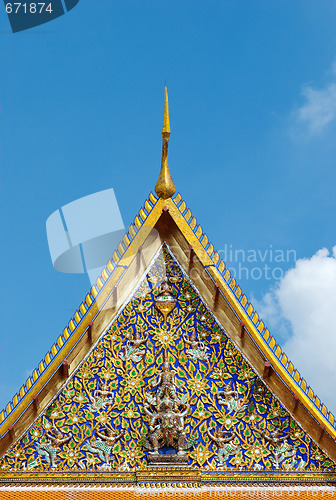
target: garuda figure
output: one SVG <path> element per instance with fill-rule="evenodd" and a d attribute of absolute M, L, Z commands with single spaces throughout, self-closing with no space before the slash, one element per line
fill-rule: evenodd
<path fill-rule="evenodd" d="M 45 433 L 48 439 L 46 443 L 37 443 L 37 451 L 40 456 L 45 456 L 48 463 L 51 463 L 51 467 L 54 468 L 56 467 L 56 457 L 57 453 L 62 445 L 66 443 L 71 439 L 72 435 L 68 436 L 64 438 L 62 434 L 58 429 L 52 428 L 50 431 L 46 431 Z"/>
<path fill-rule="evenodd" d="M 232 388 L 232 384 L 230 381 L 228 384 L 224 384 L 224 391 L 219 391 L 217 395 L 219 405 L 226 405 L 229 415 L 237 411 L 243 410 L 247 406 L 242 404 L 241 400 L 239 398 L 238 392 Z"/>
<path fill-rule="evenodd" d="M 231 432 L 232 433 L 228 433 L 222 426 L 217 432 L 216 430 L 213 436 L 209 430 L 208 433 L 209 437 L 216 443 L 218 447 L 217 456 L 216 458 L 219 466 L 225 465 L 225 461 L 226 462 L 230 455 L 235 455 L 239 450 L 241 448 L 232 441 L 235 439 L 235 434 Z"/>
<path fill-rule="evenodd" d="M 118 434 L 109 424 L 107 424 L 102 433 L 96 429 L 96 433 L 99 439 L 91 442 L 87 441 L 86 446 L 88 450 L 93 453 L 97 453 L 103 462 L 108 465 L 109 464 L 111 452 L 114 445 L 123 435 L 126 432 L 122 429 Z"/>
<path fill-rule="evenodd" d="M 187 449 L 185 445 L 186 435 L 184 428 L 184 417 L 188 414 L 189 406 L 183 404 L 184 409 L 177 409 L 172 400 L 167 399 L 161 402 L 160 408 L 153 411 L 149 410 L 150 405 L 146 404 L 144 407 L 145 414 L 151 417 L 149 428 L 149 432 L 148 439 L 152 446 L 153 451 L 148 452 L 152 454 L 158 454 L 161 447 L 166 446 L 170 446 L 178 449 L 178 455 L 185 454 Z"/>
<path fill-rule="evenodd" d="M 146 350 L 141 346 L 147 342 L 148 338 L 148 333 L 142 338 L 138 329 L 137 328 L 133 339 L 127 340 L 126 344 L 125 353 L 120 353 L 120 357 L 123 361 L 132 360 L 135 362 L 140 362 Z"/>
<path fill-rule="evenodd" d="M 107 382 L 106 380 L 99 382 L 99 388 L 94 391 L 93 397 L 89 394 L 89 398 L 91 402 L 91 410 L 96 411 L 100 409 L 105 409 L 105 406 L 113 403 L 114 393 L 108 389 Z"/>
<path fill-rule="evenodd" d="M 192 440 L 186 441 L 186 433 L 184 427 L 184 420 L 189 411 L 189 407 L 186 403 L 187 395 L 178 398 L 175 381 L 175 370 L 170 369 L 169 362 L 165 359 L 162 371 L 159 375 L 158 382 L 155 396 L 147 396 L 148 401 L 144 406 L 144 411 L 146 415 L 150 417 L 149 430 L 148 438 L 145 441 L 145 446 L 149 449 L 151 454 L 158 454 L 161 447 L 168 446 L 177 449 L 179 455 L 185 454 L 187 449 L 193 445 Z"/>
<path fill-rule="evenodd" d="M 209 355 L 207 352 L 208 348 L 204 343 L 197 338 L 197 335 L 195 331 L 193 331 L 190 337 L 190 340 L 186 335 L 182 335 L 185 342 L 188 346 L 191 346 L 185 351 L 189 359 L 195 360 L 199 359 L 200 360 L 204 360 L 208 359 Z"/>

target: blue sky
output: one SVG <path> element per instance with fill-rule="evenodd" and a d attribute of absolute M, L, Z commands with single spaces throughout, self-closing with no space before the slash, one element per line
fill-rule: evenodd
<path fill-rule="evenodd" d="M 312 258 L 323 247 L 330 252 L 335 243 L 336 73 L 336 2 L 323 0 L 281 1 L 242 0 L 174 1 L 126 1 L 122 2 L 81 0 L 71 12 L 50 23 L 25 32 L 12 34 L 2 3 L 0 7 L 0 193 L 1 220 L 0 273 L 1 283 L 0 406 L 4 406 L 47 352 L 91 286 L 86 275 L 59 274 L 52 267 L 44 225 L 50 214 L 65 204 L 84 196 L 113 186 L 125 224 L 130 223 L 155 184 L 160 165 L 164 83 L 168 84 L 171 126 L 169 162 L 174 182 L 217 250 L 230 247 L 246 251 L 293 250 L 304 265 L 298 268 L 293 261 L 280 263 L 283 272 L 291 268 L 293 280 L 281 281 L 241 277 L 240 283 L 249 297 L 253 297 L 271 326 L 273 334 L 286 344 L 293 338 L 305 338 L 301 319 L 312 315 L 309 345 L 314 352 L 317 343 L 322 346 L 315 370 L 336 333 L 332 312 L 336 286 L 335 259 L 331 253 Z M 330 407 L 336 409 L 336 404 L 315 371 L 307 365 L 301 371 L 320 392 Z M 288 344 L 294 364 L 300 369 L 310 355 L 303 347 Z M 300 306 L 289 312 L 285 305 L 299 297 L 297 285 L 314 275 L 319 286 L 303 284 Z M 304 297 L 319 290 L 313 304 Z M 248 263 L 249 270 L 264 263 Z M 330 378 L 334 368 L 330 359 Z"/>

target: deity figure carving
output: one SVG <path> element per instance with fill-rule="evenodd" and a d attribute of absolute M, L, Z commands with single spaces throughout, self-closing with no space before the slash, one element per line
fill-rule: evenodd
<path fill-rule="evenodd" d="M 218 449 L 216 458 L 219 466 L 225 465 L 225 461 L 226 462 L 230 455 L 235 455 L 239 450 L 241 448 L 232 441 L 235 439 L 235 435 L 233 432 L 229 433 L 222 427 L 212 435 L 210 431 L 207 432 L 209 436 L 217 445 Z"/>
<path fill-rule="evenodd" d="M 245 409 L 247 405 L 243 405 L 241 399 L 240 399 L 237 391 L 232 388 L 232 384 L 230 381 L 228 384 L 224 384 L 224 391 L 219 391 L 217 395 L 219 405 L 225 405 L 227 408 L 229 414 Z"/>
<path fill-rule="evenodd" d="M 153 404 L 153 400 L 156 400 L 155 405 L 159 409 L 161 401 L 165 395 L 169 397 L 174 403 L 178 404 L 182 402 L 182 401 L 177 395 L 175 379 L 175 375 L 176 371 L 169 366 L 169 362 L 165 358 L 163 365 L 162 371 L 155 380 L 151 384 L 152 387 L 157 387 L 156 392 L 156 396 L 154 397 L 147 396 L 148 401 Z M 155 383 L 157 379 L 157 383 Z"/>
<path fill-rule="evenodd" d="M 186 441 L 185 420 L 190 408 L 186 403 L 187 394 L 179 398 L 177 394 L 175 379 L 175 370 L 171 369 L 167 360 L 164 360 L 162 371 L 159 375 L 157 387 L 155 396 L 147 396 L 148 401 L 144 406 L 144 411 L 146 415 L 150 417 L 148 438 L 146 440 L 145 445 L 150 451 L 150 455 L 159 455 L 159 449 L 165 446 L 169 446 L 177 449 L 178 455 L 184 455 L 187 449 L 193 445 Z"/>
<path fill-rule="evenodd" d="M 87 450 L 93 453 L 97 453 L 101 460 L 107 465 L 109 465 L 110 457 L 112 449 L 115 443 L 124 435 L 125 432 L 123 428 L 118 434 L 107 422 L 105 429 L 104 427 L 103 433 L 96 430 L 96 432 L 98 439 L 92 442 L 88 441 L 86 443 Z"/>
<path fill-rule="evenodd" d="M 185 335 L 183 335 L 184 342 L 189 346 L 190 346 L 186 351 L 187 357 L 193 360 L 204 360 L 208 359 L 209 355 L 209 353 L 207 353 L 208 347 L 203 343 L 205 342 L 200 341 L 195 331 L 193 331 L 190 337 L 190 339 Z"/>
<path fill-rule="evenodd" d="M 124 353 L 120 353 L 120 357 L 123 361 L 132 360 L 135 362 L 139 362 L 144 354 L 145 350 L 143 346 L 148 340 L 148 333 L 142 337 L 138 328 L 137 328 L 133 339 L 129 339 L 126 343 L 126 347 Z"/>
<path fill-rule="evenodd" d="M 38 454 L 45 457 L 48 463 L 51 463 L 51 467 L 54 468 L 56 467 L 56 457 L 57 453 L 62 445 L 68 442 L 71 438 L 72 434 L 64 438 L 62 433 L 56 428 L 49 429 L 45 433 L 48 439 L 46 443 L 37 443 L 37 450 Z"/>
<path fill-rule="evenodd" d="M 156 309 L 158 309 L 163 315 L 166 321 L 168 315 L 174 308 L 176 304 L 176 292 L 174 288 L 168 283 L 168 279 L 166 277 L 162 284 L 159 286 L 157 294 L 154 300 Z"/>
<path fill-rule="evenodd" d="M 289 431 L 283 436 L 280 437 L 282 430 L 278 428 L 275 429 L 275 430 L 270 433 L 270 435 L 268 435 L 263 431 L 261 431 L 261 433 L 262 437 L 272 444 L 275 448 L 279 446 L 282 442 L 286 442 L 290 435 Z"/>
<path fill-rule="evenodd" d="M 264 439 L 274 446 L 274 450 L 273 457 L 271 460 L 275 468 L 279 470 L 281 464 L 285 459 L 287 464 L 287 468 L 294 468 L 297 463 L 296 456 L 296 447 L 294 447 L 288 443 L 288 438 L 290 437 L 290 433 L 288 432 L 281 436 L 282 430 L 277 428 L 268 435 L 263 431 L 261 431 L 261 434 Z"/>
<path fill-rule="evenodd" d="M 105 406 L 113 403 L 114 393 L 108 389 L 107 380 L 99 382 L 99 388 L 95 390 L 92 397 L 89 393 L 89 398 L 91 402 L 91 410 L 96 411 L 100 409 L 105 409 Z"/>

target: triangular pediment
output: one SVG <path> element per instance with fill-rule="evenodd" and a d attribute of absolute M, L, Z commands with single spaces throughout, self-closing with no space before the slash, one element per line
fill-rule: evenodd
<path fill-rule="evenodd" d="M 336 420 L 279 346 L 229 271 L 176 189 L 168 167 L 168 147 L 170 132 L 167 88 L 165 99 L 161 168 L 155 188 L 156 195 L 151 193 L 101 274 L 47 354 L 0 414 L 0 478 L 1 494 L 10 499 L 27 491 L 26 498 L 36 498 L 41 484 L 55 485 L 55 498 L 63 498 L 69 485 L 74 498 L 82 497 L 82 485 L 88 486 L 85 496 L 94 498 L 139 496 L 139 490 L 130 487 L 173 487 L 184 496 L 186 487 L 194 486 L 193 496 L 213 493 L 212 486 L 223 488 L 229 484 L 235 496 L 237 487 L 243 497 L 246 484 L 256 483 L 267 494 L 271 485 L 295 484 L 300 489 L 305 485 L 332 490 L 327 485 L 336 481 Z M 308 498 L 315 496 L 306 490 Z"/>
<path fill-rule="evenodd" d="M 334 463 L 312 438 L 269 388 L 206 302 L 168 246 L 164 244 L 157 251 L 153 261 L 117 314 L 60 390 L 54 399 L 3 457 L 0 467 L 3 472 L 25 471 L 38 474 L 63 471 L 125 472 L 131 482 L 132 473 L 159 466 L 190 467 L 210 474 L 237 471 L 256 473 L 260 471 L 297 473 L 316 472 L 322 475 L 334 472 Z"/>

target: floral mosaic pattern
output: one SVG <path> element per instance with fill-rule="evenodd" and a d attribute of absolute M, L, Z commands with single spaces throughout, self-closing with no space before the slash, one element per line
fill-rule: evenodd
<path fill-rule="evenodd" d="M 212 316 L 169 252 L 164 248 L 131 300 L 51 405 L 26 434 L 0 461 L 1 470 L 64 470 L 73 469 L 96 470 L 132 470 L 147 467 L 146 455 L 150 452 L 143 444 L 148 439 L 150 419 L 144 410 L 144 403 L 149 399 L 150 389 L 161 370 L 165 358 L 175 372 L 177 390 L 186 395 L 189 410 L 185 422 L 186 437 L 195 443 L 188 452 L 188 461 L 193 467 L 220 470 L 293 470 L 334 471 L 334 464 L 299 426 L 266 387 Z M 177 303 L 166 317 L 155 306 L 158 287 L 165 273 Z"/>

